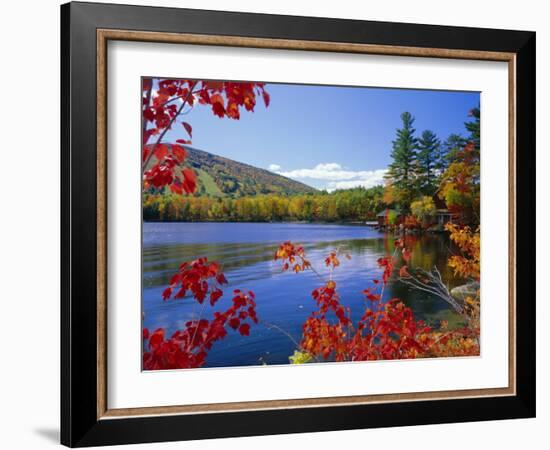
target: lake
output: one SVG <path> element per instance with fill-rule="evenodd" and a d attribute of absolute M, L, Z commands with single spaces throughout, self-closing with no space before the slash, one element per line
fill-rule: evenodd
<path fill-rule="evenodd" d="M 144 326 L 152 330 L 163 326 L 169 336 L 191 319 L 199 317 L 201 307 L 194 299 L 188 298 L 163 302 L 161 293 L 182 262 L 204 257 L 221 264 L 230 284 L 224 288 L 225 294 L 215 306 L 215 310 L 224 310 L 229 306 L 233 289 L 251 290 L 256 294 L 257 310 L 260 323 L 251 327 L 250 336 L 242 336 L 230 329 L 227 337 L 216 343 L 208 355 L 206 367 L 220 367 L 265 364 L 286 364 L 300 339 L 302 324 L 316 306 L 310 293 L 322 284 L 310 270 L 299 274 L 281 271 L 281 263 L 272 259 L 279 244 L 288 240 L 302 245 L 310 262 L 323 275 L 329 275 L 323 260 L 331 250 L 338 248 L 348 253 L 352 259 L 340 258 L 341 266 L 335 270 L 333 278 L 336 282 L 342 304 L 351 308 L 353 321 L 360 317 L 366 305 L 362 291 L 368 287 L 374 287 L 372 280 L 381 276 L 376 260 L 392 251 L 394 238 L 369 227 L 348 225 L 285 223 L 147 223 L 143 225 L 143 292 L 142 305 Z M 422 319 L 431 324 L 437 324 L 443 319 L 455 322 L 460 319 L 443 300 L 429 294 L 411 289 L 396 281 L 390 282 L 384 292 L 384 301 L 397 296 L 413 310 L 417 319 Z M 426 234 L 421 236 L 410 237 L 412 253 L 410 265 L 429 269 L 437 265 L 444 280 L 451 288 L 462 283 L 455 279 L 446 264 L 450 249 L 449 239 L 443 234 Z M 204 311 L 212 311 L 208 304 Z"/>

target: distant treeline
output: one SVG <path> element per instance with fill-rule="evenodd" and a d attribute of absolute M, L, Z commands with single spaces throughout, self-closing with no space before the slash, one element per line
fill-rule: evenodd
<path fill-rule="evenodd" d="M 331 193 L 323 192 L 316 194 L 304 194 L 289 196 L 271 194 L 237 198 L 219 198 L 204 196 L 185 196 L 165 194 L 144 194 L 143 203 L 143 220 L 148 221 L 238 221 L 247 222 L 256 221 L 260 222 L 277 221 L 315 221 L 330 222 L 375 220 L 377 212 L 385 207 L 382 201 L 384 189 L 380 186 L 367 189 L 363 188 L 356 188 L 345 190 L 339 190 Z"/>

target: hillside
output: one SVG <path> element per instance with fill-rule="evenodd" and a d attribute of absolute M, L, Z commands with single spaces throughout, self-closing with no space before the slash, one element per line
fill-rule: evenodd
<path fill-rule="evenodd" d="M 236 198 L 244 196 L 252 196 L 262 194 L 272 194 L 287 195 L 311 193 L 317 192 L 317 190 L 304 184 L 260 168 L 255 167 L 188 146 L 184 146 L 188 153 L 185 163 L 196 171 L 199 179 L 197 193 L 201 195 L 207 195 L 217 197 L 229 197 Z"/>

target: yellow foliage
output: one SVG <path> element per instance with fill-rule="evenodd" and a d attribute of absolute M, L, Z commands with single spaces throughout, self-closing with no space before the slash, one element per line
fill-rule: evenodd
<path fill-rule="evenodd" d="M 455 255 L 450 258 L 448 264 L 454 271 L 455 275 L 465 278 L 473 278 L 479 281 L 480 277 L 480 237 L 479 226 L 474 232 L 468 226 L 460 227 L 455 224 L 449 223 L 444 227 L 450 234 L 450 238 L 458 247 L 463 255 Z"/>
<path fill-rule="evenodd" d="M 450 223 L 446 225 L 446 230 L 450 232 L 450 238 L 458 247 L 463 255 L 454 255 L 449 258 L 448 265 L 453 269 L 455 274 L 464 278 L 473 278 L 478 281 L 480 280 L 480 235 L 479 226 L 474 232 L 468 226 L 462 227 Z M 472 327 L 479 328 L 480 310 L 480 293 L 478 289 L 475 298 L 469 296 L 465 298 L 464 305 L 465 312 L 469 319 Z"/>
<path fill-rule="evenodd" d="M 302 352 L 297 350 L 295 350 L 293 355 L 289 356 L 289 360 L 291 364 L 302 364 L 306 363 L 311 362 L 313 358 L 312 358 L 310 354 L 306 352 Z"/>
<path fill-rule="evenodd" d="M 419 199 L 412 202 L 410 206 L 413 216 L 420 221 L 425 222 L 436 214 L 436 208 L 435 204 L 433 200 L 430 196 L 424 196 Z"/>
<path fill-rule="evenodd" d="M 384 191 L 383 195 L 382 200 L 386 205 L 390 205 L 394 203 L 396 199 L 395 198 L 395 190 L 393 186 L 394 185 L 388 184 L 384 187 Z"/>

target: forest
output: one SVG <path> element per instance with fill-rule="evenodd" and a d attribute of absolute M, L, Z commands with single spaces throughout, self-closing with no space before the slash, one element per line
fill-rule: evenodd
<path fill-rule="evenodd" d="M 469 113 L 471 120 L 465 122 L 466 136 L 451 134 L 443 144 L 431 130 L 424 130 L 418 137 L 414 128 L 414 117 L 407 111 L 401 115 L 402 127 L 397 130 L 395 139 L 392 143 L 391 157 L 392 161 L 388 168 L 383 202 L 390 207 L 394 207 L 402 212 L 403 220 L 412 217 L 420 222 L 424 222 L 436 214 L 437 208 L 445 208 L 452 214 L 455 221 L 465 224 L 479 225 L 480 173 L 480 110 L 475 106 Z"/>
<path fill-rule="evenodd" d="M 245 222 L 300 221 L 339 222 L 373 220 L 378 212 L 384 208 L 383 199 L 384 188 L 381 186 L 368 189 L 362 187 L 329 193 L 325 191 L 314 194 L 284 195 L 273 194 L 241 197 L 237 198 L 203 196 L 153 195 L 145 195 L 143 205 L 143 217 L 145 221 L 228 221 Z"/>
<path fill-rule="evenodd" d="M 225 236 L 231 252 L 211 250 L 215 242 L 190 231 L 195 224 L 180 223 L 178 232 L 167 232 L 173 224 L 154 224 L 150 237 L 163 244 L 165 231 L 169 238 L 180 240 L 157 259 L 164 244 L 149 246 L 144 266 L 152 271 L 144 279 L 144 293 L 163 267 L 162 277 L 147 292 L 151 294 L 142 313 L 142 369 L 161 370 L 206 367 L 212 364 L 212 356 L 225 341 L 255 340 L 273 329 L 274 307 L 309 296 L 307 309 L 296 303 L 299 312 L 284 315 L 283 327 L 298 315 L 297 338 L 278 325 L 277 329 L 291 342 L 282 360 L 295 364 L 329 361 L 356 361 L 469 356 L 480 356 L 480 236 L 479 227 L 480 179 L 480 108 L 470 110 L 470 119 L 465 123 L 466 135 L 451 135 L 444 143 L 429 129 L 417 134 L 412 113 L 403 112 L 392 145 L 384 186 L 330 192 L 289 193 L 290 183 L 278 184 L 280 192 L 270 192 L 268 185 L 277 180 L 264 173 L 256 177 L 250 165 L 244 169 L 247 189 L 227 183 L 224 195 L 205 195 L 200 186 L 208 180 L 227 180 L 227 176 L 204 178 L 185 148 L 193 134 L 192 126 L 181 118 L 195 107 L 210 109 L 217 118 L 239 120 L 241 111 L 254 112 L 257 98 L 268 108 L 271 100 L 264 83 L 221 82 L 216 81 L 144 78 L 142 88 L 142 186 L 145 220 L 187 221 L 368 220 L 381 212 L 393 229 L 374 238 L 383 249 L 369 258 L 338 241 L 327 241 L 331 248 L 318 247 L 319 242 L 293 242 L 296 232 L 308 224 L 293 226 L 292 236 L 280 235 L 276 242 L 233 242 L 233 236 Z M 423 228 L 442 208 L 453 216 L 438 236 L 443 263 L 426 268 L 417 261 L 425 252 L 417 233 L 407 233 L 406 226 Z M 445 315 L 428 321 L 418 316 L 420 304 L 442 305 Z M 163 139 L 177 120 L 190 139 L 178 138 L 168 146 Z M 196 306 L 198 314 L 174 316 L 173 302 L 186 308 Z M 254 224 L 218 224 L 229 228 L 237 225 L 248 238 Z M 237 365 L 246 345 L 233 352 L 227 365 Z M 258 278 L 258 265 L 267 254 L 267 277 Z M 317 228 L 350 228 L 363 233 L 362 243 L 370 230 L 357 227 L 334 226 Z M 245 266 L 231 266 L 238 259 L 248 264 L 250 276 L 242 277 Z M 228 176 L 219 160 L 212 167 Z M 353 312 L 348 299 L 360 300 Z M 393 296 L 398 286 L 405 287 L 400 296 Z M 232 178 L 241 169 L 231 164 Z M 277 292 L 286 289 L 286 294 L 274 301 Z M 302 277 L 303 283 L 293 283 L 291 277 Z M 180 261 L 183 250 L 188 251 L 189 258 Z M 252 248 L 260 246 L 259 254 L 250 253 Z M 422 296 L 414 303 L 412 293 Z M 311 241 L 314 233 L 301 240 Z M 456 288 L 448 285 L 452 277 Z M 259 360 L 247 364 L 264 364 Z"/>
<path fill-rule="evenodd" d="M 440 208 L 446 208 L 460 221 L 475 225 L 479 223 L 480 119 L 479 108 L 470 111 L 471 120 L 465 123 L 466 135 L 451 134 L 443 143 L 433 131 L 427 129 L 417 135 L 412 114 L 406 111 L 401 115 L 402 127 L 396 130 L 396 138 L 392 143 L 391 162 L 387 168 L 385 184 L 370 188 L 358 187 L 330 192 L 317 190 L 269 172 L 193 149 L 187 149 L 188 156 L 192 156 L 191 166 L 198 174 L 199 186 L 208 186 L 207 190 L 199 188 L 193 195 L 183 196 L 164 187 L 160 189 L 150 188 L 143 194 L 143 220 L 148 221 L 168 221 L 263 222 L 286 221 L 327 222 L 361 222 L 375 220 L 378 213 L 387 209 L 400 212 L 401 222 L 416 226 L 430 222 Z M 387 215 L 390 222 L 400 220 L 394 215 Z M 227 182 L 230 173 L 232 186 L 228 191 Z M 200 161 L 200 167 L 193 167 Z M 249 196 L 250 191 L 258 193 Z"/>

